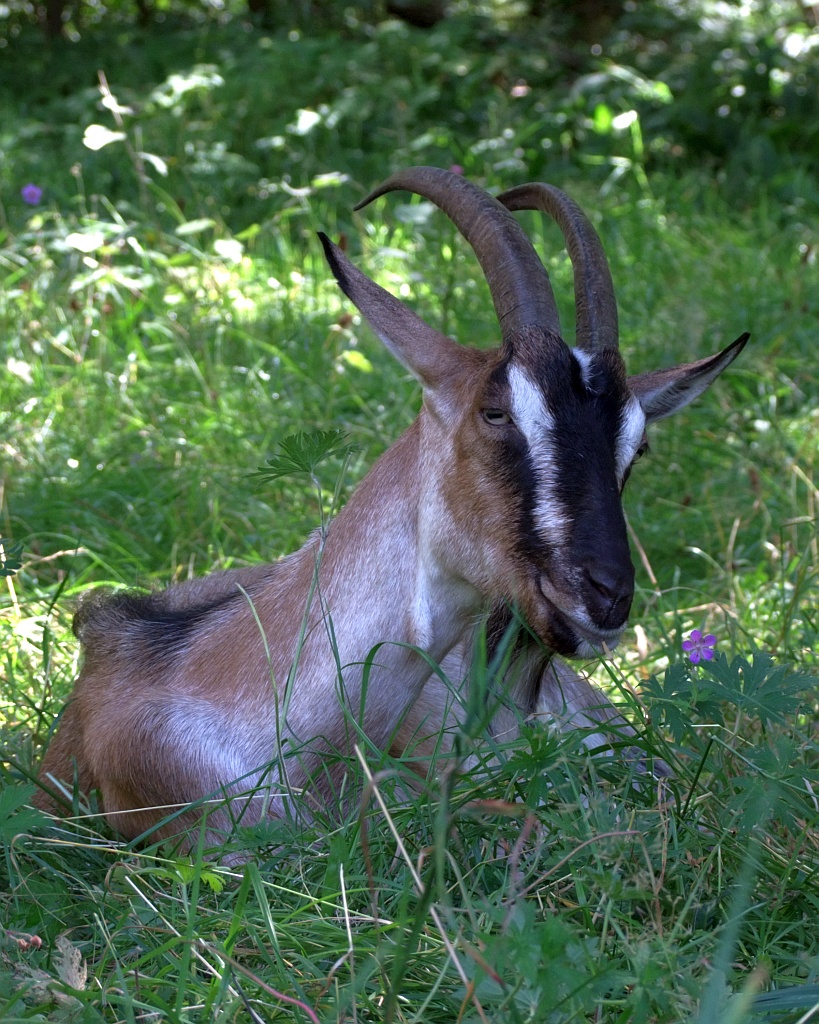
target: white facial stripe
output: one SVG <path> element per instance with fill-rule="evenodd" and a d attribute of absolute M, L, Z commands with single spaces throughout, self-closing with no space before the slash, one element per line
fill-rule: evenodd
<path fill-rule="evenodd" d="M 511 363 L 507 375 L 511 391 L 513 416 L 518 426 L 530 442 L 544 433 L 554 428 L 554 419 L 545 404 L 542 392 L 520 367 Z"/>
<path fill-rule="evenodd" d="M 624 408 L 615 444 L 617 475 L 620 481 L 634 457 L 644 434 L 646 423 L 646 417 L 637 399 L 632 396 Z"/>
<path fill-rule="evenodd" d="M 507 373 L 511 394 L 512 417 L 527 441 L 536 479 L 536 505 L 534 511 L 536 529 L 551 540 L 562 540 L 561 535 L 571 521 L 555 493 L 554 485 L 557 473 L 555 453 L 550 434 L 554 427 L 554 420 L 546 406 L 542 392 L 520 367 L 511 364 Z"/>

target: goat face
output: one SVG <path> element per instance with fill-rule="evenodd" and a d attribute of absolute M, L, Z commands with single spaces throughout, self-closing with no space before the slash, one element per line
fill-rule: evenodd
<path fill-rule="evenodd" d="M 462 473 L 451 503 L 453 518 L 463 511 L 476 518 L 496 561 L 494 581 L 488 580 L 483 592 L 518 603 L 526 621 L 551 649 L 565 655 L 586 654 L 616 644 L 625 625 L 633 596 L 634 578 L 620 496 L 625 474 L 640 446 L 646 417 L 628 389 L 624 367 L 617 352 L 605 352 L 591 359 L 576 355 L 557 337 L 544 338 L 531 328 L 527 337 L 519 337 L 513 351 L 503 354 L 489 375 L 488 385 L 473 408 L 469 427 L 462 426 L 459 450 Z M 503 514 L 498 531 L 487 537 L 488 501 L 501 504 Z M 470 478 L 477 481 L 469 509 L 462 498 Z"/>
<path fill-rule="evenodd" d="M 520 186 L 495 199 L 460 177 L 434 168 L 414 168 L 393 176 L 364 202 L 398 187 L 424 195 L 448 214 L 475 250 L 490 287 L 501 327 L 502 345 L 490 353 L 464 348 L 430 328 L 405 306 L 359 272 L 334 245 L 322 236 L 329 262 L 341 286 L 389 348 L 423 383 L 422 441 L 428 503 L 421 495 L 420 514 L 428 552 L 454 576 L 470 584 L 485 602 L 511 601 L 543 642 L 558 654 L 587 656 L 618 642 L 633 600 L 634 576 L 620 496 L 631 466 L 645 448 L 646 423 L 677 410 L 697 396 L 739 352 L 747 335 L 711 359 L 629 379 L 617 346 L 617 314 L 611 278 L 599 238 L 581 210 L 559 190 L 545 185 Z M 562 341 L 557 310 L 546 271 L 510 211 L 533 208 L 549 213 L 563 230 L 575 272 L 577 347 L 572 350 Z"/>

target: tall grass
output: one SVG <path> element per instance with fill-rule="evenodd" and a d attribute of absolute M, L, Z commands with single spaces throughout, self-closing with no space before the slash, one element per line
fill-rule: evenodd
<path fill-rule="evenodd" d="M 3 765 L 0 1014 L 5 1019 L 403 1021 L 734 1021 L 757 1010 L 808 1020 L 819 983 L 815 697 L 817 440 L 816 281 L 812 234 L 797 209 L 729 204 L 700 176 L 625 178 L 608 191 L 564 165 L 550 167 L 598 221 L 618 289 L 625 353 L 632 372 L 708 355 L 748 328 L 754 336 L 742 358 L 693 409 L 653 430 L 651 455 L 636 468 L 625 498 L 640 575 L 631 636 L 596 674 L 639 726 L 642 747 L 674 764 L 675 780 L 659 789 L 618 758 L 588 758 L 580 738 L 530 726 L 517 744 L 489 753 L 477 723 L 455 748 L 476 765 L 461 775 L 442 762 L 426 786 L 404 787 L 409 765 L 369 749 L 349 764 L 361 792 L 338 817 L 239 829 L 232 844 L 251 858 L 232 869 L 164 847 L 122 845 L 94 815 L 52 824 L 25 808 L 30 775 L 77 670 L 77 647 L 68 627 L 75 596 L 92 585 L 161 583 L 293 551 L 319 521 L 315 493 L 297 477 L 262 483 L 251 475 L 294 430 L 342 428 L 358 449 L 341 484 L 344 494 L 415 415 L 419 393 L 344 302 L 322 262 L 314 231 L 345 232 L 358 264 L 464 343 L 494 343 L 492 307 L 469 250 L 426 204 L 398 197 L 354 217 L 348 211 L 368 187 L 400 163 L 457 163 L 494 188 L 549 171 L 516 154 L 530 125 L 506 95 L 470 121 L 470 103 L 483 96 L 479 56 L 451 81 L 453 116 L 419 97 L 436 55 L 396 28 L 351 56 L 333 40 L 171 34 L 141 50 L 127 39 L 103 79 L 123 112 L 100 107 L 99 52 L 78 53 L 61 90 L 32 78 L 2 110 L 14 157 L 6 166 L 0 263 L 3 352 L 0 536 L 24 545 L 21 570 L 1 580 Z M 552 228 L 526 220 L 547 261 L 567 324 L 571 325 L 571 269 Z M 684 665 L 680 641 L 695 626 L 717 633 L 721 657 L 710 670 Z M 126 134 L 95 152 L 80 141 L 92 122 Z M 28 210 L 17 195 L 28 180 L 46 188 L 43 204 Z M 341 467 L 331 460 L 320 469 L 328 503 Z M 49 105 L 34 111 L 39 86 Z"/>

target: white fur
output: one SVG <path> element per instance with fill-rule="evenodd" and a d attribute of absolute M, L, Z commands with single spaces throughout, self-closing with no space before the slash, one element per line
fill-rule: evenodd
<path fill-rule="evenodd" d="M 580 366 L 582 379 L 587 390 L 591 391 L 590 382 L 593 359 L 592 355 L 584 350 L 577 348 L 573 348 L 572 354 Z"/>
<path fill-rule="evenodd" d="M 617 476 L 622 481 L 624 474 L 634 458 L 643 437 L 646 425 L 646 417 L 640 404 L 633 395 L 623 410 L 623 416 L 619 427 L 615 445 Z"/>
<path fill-rule="evenodd" d="M 511 394 L 512 415 L 518 428 L 527 440 L 536 478 L 536 501 L 535 516 L 537 529 L 545 537 L 552 541 L 561 541 L 571 520 L 567 511 L 555 493 L 556 459 L 551 435 L 555 425 L 554 420 L 547 407 L 540 389 L 519 366 L 512 363 L 507 371 Z"/>

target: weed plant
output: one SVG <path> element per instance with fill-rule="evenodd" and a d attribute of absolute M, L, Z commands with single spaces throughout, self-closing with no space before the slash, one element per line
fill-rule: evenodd
<path fill-rule="evenodd" d="M 819 1003 L 819 821 L 816 724 L 817 440 L 819 433 L 815 233 L 796 207 L 730 202 L 702 173 L 589 175 L 527 146 L 531 124 L 508 96 L 484 105 L 480 62 L 442 76 L 458 116 L 443 117 L 423 70 L 444 61 L 393 26 L 350 56 L 336 41 L 203 31 L 153 38 L 148 51 L 127 40 L 100 78 L 100 52 L 80 50 L 41 110 L 5 98 L 2 145 L 15 147 L 3 179 L 0 436 L 2 715 L 0 1016 L 3 1020 L 511 1022 L 811 1020 Z M 365 746 L 349 763 L 350 798 L 338 815 L 236 828 L 225 864 L 166 845 L 123 845 L 88 807 L 58 824 L 29 809 L 27 784 L 78 668 L 69 618 L 77 595 L 100 584 L 148 586 L 294 551 L 413 417 L 419 394 L 342 298 L 322 260 L 314 231 L 343 232 L 358 263 L 444 330 L 473 345 L 496 342 L 490 299 L 469 250 L 429 204 L 397 196 L 353 218 L 349 211 L 366 189 L 401 164 L 459 164 L 491 189 L 550 175 L 592 212 L 610 257 L 621 310 L 622 346 L 632 372 L 708 355 L 748 328 L 754 337 L 740 360 L 692 410 L 652 430 L 652 453 L 634 471 L 625 499 L 640 578 L 630 634 L 612 660 L 591 669 L 638 726 L 638 745 L 674 766 L 673 780 L 655 785 L 620 756 L 588 757 L 579 734 L 559 735 L 532 723 L 513 746 L 490 749 L 479 712 L 421 785 L 407 786 L 411 766 Z M 312 465 L 314 482 L 282 473 L 281 440 L 298 431 L 343 431 L 350 444 Z M 547 263 L 571 338 L 571 269 L 552 226 L 526 220 Z M 715 660 L 691 664 L 680 645 L 695 627 L 718 637 Z M 20 196 L 27 183 L 45 190 L 35 206 Z M 486 689 L 492 666 L 477 666 L 475 690 Z"/>

